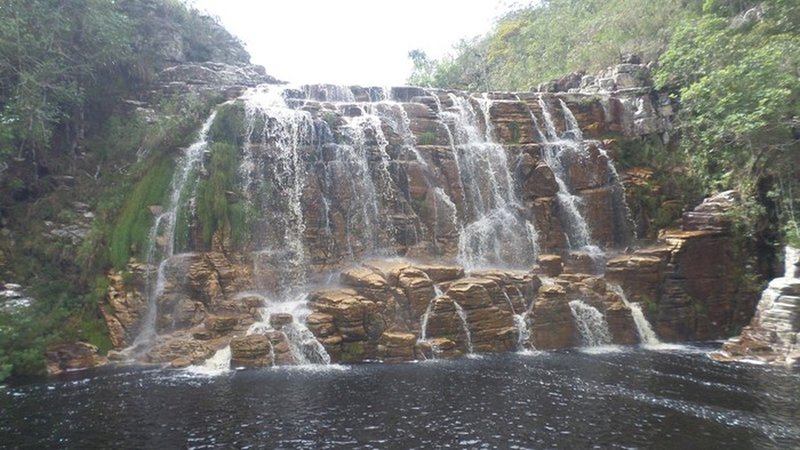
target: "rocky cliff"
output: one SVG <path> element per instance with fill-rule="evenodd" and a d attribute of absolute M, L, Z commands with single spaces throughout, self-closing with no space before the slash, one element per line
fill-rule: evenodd
<path fill-rule="evenodd" d="M 177 168 L 169 204 L 150 205 L 155 222 L 147 261 L 132 262 L 123 274 L 114 274 L 103 312 L 116 349 L 129 348 L 115 358 L 132 357 L 179 366 L 201 363 L 218 352 L 242 366 L 338 361 L 396 361 L 526 349 L 550 350 L 582 345 L 633 344 L 644 340 L 630 309 L 643 310 L 664 340 L 718 338 L 724 330 L 749 320 L 753 300 L 737 280 L 743 265 L 731 251 L 730 232 L 724 215 L 737 200 L 732 192 L 709 200 L 683 216 L 681 230 L 664 231 L 658 244 L 640 248 L 636 241 L 622 181 L 627 178 L 612 163 L 617 142 L 667 133 L 673 108 L 668 99 L 637 83 L 648 68 L 628 63 L 597 80 L 583 80 L 583 91 L 547 93 L 490 93 L 479 95 L 407 87 L 390 89 L 330 86 L 255 88 L 218 110 Z"/>

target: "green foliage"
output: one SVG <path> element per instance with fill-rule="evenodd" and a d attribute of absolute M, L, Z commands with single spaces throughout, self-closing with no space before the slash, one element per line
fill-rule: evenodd
<path fill-rule="evenodd" d="M 144 175 L 127 198 L 112 233 L 110 243 L 110 261 L 118 269 L 124 268 L 131 256 L 146 248 L 148 236 L 153 222 L 153 215 L 148 206 L 155 205 L 162 205 L 169 191 L 173 170 L 173 162 L 166 154 L 155 159 L 152 166 Z"/>
<path fill-rule="evenodd" d="M 92 127 L 109 117 L 120 99 L 141 89 L 155 77 L 155 73 L 175 58 L 174 37 L 180 39 L 181 58 L 191 61 L 219 60 L 244 63 L 250 59 L 241 43 L 213 19 L 177 0 L 77 0 L 66 2 L 58 0 L 5 0 L 0 7 L 0 164 L 14 154 L 36 162 L 46 153 L 68 152 L 75 156 Z"/>
<path fill-rule="evenodd" d="M 100 318 L 96 318 L 92 319 L 86 320 L 80 323 L 79 334 L 81 340 L 96 346 L 100 354 L 105 354 L 114 347 L 113 346 L 108 334 L 108 330 L 104 321 Z"/>
<path fill-rule="evenodd" d="M 208 168 L 208 177 L 199 181 L 197 189 L 197 204 L 196 213 L 201 231 L 201 238 L 206 246 L 211 246 L 212 239 L 217 232 L 224 236 L 230 236 L 234 241 L 234 245 L 240 244 L 246 235 L 246 216 L 245 206 L 228 197 L 236 191 L 238 171 L 238 147 L 228 143 L 218 142 L 210 146 L 211 158 Z"/>
<path fill-rule="evenodd" d="M 655 238 L 660 230 L 672 226 L 686 208 L 697 204 L 703 196 L 703 188 L 691 174 L 683 161 L 684 155 L 673 145 L 665 145 L 659 136 L 650 136 L 642 139 L 626 139 L 621 141 L 616 152 L 615 163 L 627 171 L 631 180 L 626 186 L 626 195 L 627 203 L 639 228 L 640 238 Z"/>
<path fill-rule="evenodd" d="M 212 105 L 220 102 L 222 94 L 182 95 L 164 99 L 154 106 L 152 116 L 145 117 L 120 99 L 150 99 L 156 72 L 174 63 L 176 49 L 188 61 L 244 62 L 250 59 L 242 45 L 213 19 L 205 16 L 179 0 L 11 0 L 0 2 L 0 203 L 5 226 L 13 230 L 13 246 L 0 239 L 7 257 L 3 270 L 28 287 L 35 306 L 13 315 L 0 313 L 0 380 L 10 373 L 17 375 L 41 373 L 47 344 L 86 339 L 104 351 L 110 344 L 96 304 L 105 294 L 104 278 L 93 280 L 112 266 L 124 267 L 130 256 L 142 257 L 153 218 L 147 206 L 162 204 L 172 178 L 172 160 L 196 135 L 196 131 Z M 74 201 L 87 203 L 96 216 L 89 234 L 79 246 L 53 238 L 42 238 L 49 232 L 43 221 L 68 224 L 75 223 Z M 56 181 L 55 174 L 68 181 Z"/>
<path fill-rule="evenodd" d="M 598 71 L 618 61 L 620 55 L 626 53 L 640 54 L 646 61 L 655 60 L 668 44 L 673 25 L 678 21 L 699 11 L 699 0 L 669 0 L 654 2 L 647 0 L 551 0 L 509 12 L 498 21 L 494 29 L 486 36 L 460 42 L 455 49 L 455 56 L 439 61 L 422 60 L 419 65 L 415 59 L 415 72 L 409 82 L 414 83 L 418 74 L 426 74 L 428 83 L 434 86 L 478 90 L 527 90 L 539 83 L 559 78 L 568 73 L 579 70 Z"/>
<path fill-rule="evenodd" d="M 0 381 L 11 375 L 39 375 L 44 373 L 45 367 L 44 351 L 45 347 L 53 338 L 47 335 L 58 331 L 54 326 L 55 318 L 63 318 L 63 311 L 55 311 L 49 314 L 34 307 L 12 312 L 0 312 Z"/>
<path fill-rule="evenodd" d="M 68 2 L 53 0 L 6 0 L 0 10 L 0 122 L 13 124 L 14 141 L 20 153 L 34 155 L 48 146 L 55 130 L 58 125 L 76 126 L 73 138 L 77 136 L 86 101 L 85 92 L 103 81 L 98 77 L 112 75 L 131 52 L 132 29 L 126 17 L 118 11 L 113 2 L 102 0 L 87 0 Z"/>
<path fill-rule="evenodd" d="M 420 145 L 434 145 L 437 141 L 437 137 L 435 132 L 431 131 L 426 131 L 421 133 L 417 137 L 417 143 Z"/>
<path fill-rule="evenodd" d="M 650 299 L 646 299 L 645 303 L 646 307 L 647 315 L 652 318 L 653 317 L 657 317 L 659 313 L 659 307 L 658 303 L 654 300 Z"/>
<path fill-rule="evenodd" d="M 218 109 L 215 119 L 209 131 L 208 137 L 210 142 L 221 142 L 228 143 L 239 149 L 243 145 L 246 131 L 246 121 L 244 108 L 242 104 L 238 102 L 224 105 Z"/>
<path fill-rule="evenodd" d="M 413 66 L 413 70 L 408 79 L 409 84 L 417 86 L 429 87 L 433 85 L 434 81 L 433 79 L 436 68 L 436 62 L 430 59 L 425 52 L 419 49 L 415 49 L 408 52 L 408 57 L 412 60 Z"/>
<path fill-rule="evenodd" d="M 655 76 L 658 87 L 677 91 L 681 106 L 679 127 L 682 138 L 682 150 L 695 175 L 708 191 L 738 189 L 748 202 L 760 180 L 775 179 L 783 180 L 780 198 L 776 201 L 784 206 L 783 222 L 785 232 L 789 233 L 799 217 L 791 206 L 791 193 L 800 190 L 800 150 L 797 107 L 800 93 L 800 3 L 780 0 L 764 2 L 762 16 L 752 13 L 730 17 L 749 8 L 757 2 L 710 0 L 705 3 L 706 14 L 685 22 L 677 28 L 668 50 L 661 59 L 661 67 Z M 765 212 L 762 204 L 757 213 L 743 216 L 750 219 L 737 221 L 756 230 L 757 215 Z"/>

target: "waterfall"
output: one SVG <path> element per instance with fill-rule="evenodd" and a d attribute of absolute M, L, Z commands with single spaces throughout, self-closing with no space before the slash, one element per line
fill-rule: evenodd
<path fill-rule="evenodd" d="M 386 212 L 390 203 L 394 201 L 395 190 L 389 171 L 389 157 L 386 152 L 388 142 L 383 132 L 380 117 L 369 114 L 344 118 L 345 122 L 342 131 L 346 142 L 336 146 L 336 159 L 328 164 L 338 178 L 345 177 L 338 182 L 349 183 L 351 196 L 346 218 L 347 224 L 347 242 L 351 260 L 359 253 L 386 254 L 392 246 L 392 239 L 396 234 L 396 230 L 388 220 Z M 374 152 L 371 148 L 367 130 L 376 147 Z"/>
<path fill-rule="evenodd" d="M 558 188 L 557 199 L 562 211 L 567 233 L 568 242 L 571 249 L 583 249 L 589 247 L 595 247 L 592 242 L 590 229 L 580 210 L 581 198 L 572 193 L 568 181 L 569 177 L 564 162 L 572 153 L 582 153 L 582 145 L 579 141 L 558 138 L 555 127 L 549 107 L 540 95 L 538 103 L 541 108 L 546 128 L 546 133 L 539 128 L 538 121 L 532 111 L 528 110 L 539 135 L 544 138 L 542 153 L 543 159 L 553 172 Z M 571 114 L 573 127 L 577 128 L 577 124 Z"/>
<path fill-rule="evenodd" d="M 590 227 L 581 213 L 582 199 L 574 193 L 569 178 L 567 167 L 571 160 L 584 161 L 589 158 L 588 147 L 575 116 L 565 102 L 559 98 L 559 103 L 565 126 L 565 133 L 559 138 L 550 107 L 543 97 L 539 95 L 538 102 L 545 124 L 545 130 L 541 129 L 537 118 L 529 108 L 529 112 L 537 132 L 542 138 L 542 154 L 543 158 L 554 174 L 559 189 L 557 196 L 565 224 L 570 249 L 588 251 L 591 255 L 600 256 L 604 253 L 593 241 Z M 633 222 L 625 200 L 624 188 L 620 182 L 618 173 L 606 150 L 598 145 L 597 150 L 606 161 L 609 177 L 606 183 L 610 185 L 614 211 L 614 220 L 615 240 L 618 245 L 627 245 L 632 238 Z"/>
<path fill-rule="evenodd" d="M 249 90 L 244 96 L 247 124 L 247 138 L 244 145 L 240 172 L 245 180 L 243 189 L 254 210 L 270 212 L 264 215 L 255 236 L 257 250 L 256 263 L 278 257 L 281 261 L 282 277 L 288 289 L 302 286 L 305 280 L 307 262 L 303 238 L 306 227 L 302 202 L 302 196 L 306 181 L 306 171 L 303 153 L 305 147 L 311 145 L 315 135 L 315 124 L 310 112 L 288 108 L 281 88 L 268 87 Z"/>
<path fill-rule="evenodd" d="M 526 350 L 526 346 L 530 346 L 530 333 L 528 329 L 528 322 L 526 318 L 525 314 L 514 314 L 513 318 L 515 326 L 518 332 L 517 347 L 517 351 L 522 351 Z"/>
<path fill-rule="evenodd" d="M 437 298 L 441 297 L 443 294 L 442 290 L 438 286 L 434 284 L 433 286 L 434 290 L 434 295 L 431 299 L 425 312 L 421 318 L 421 326 L 419 342 L 427 341 L 427 324 L 435 302 Z"/>
<path fill-rule="evenodd" d="M 330 364 L 331 358 L 323 346 L 318 342 L 305 323 L 306 317 L 311 313 L 307 306 L 306 293 L 296 295 L 293 299 L 274 302 L 267 301 L 267 306 L 260 309 L 261 321 L 252 324 L 247 331 L 247 335 L 258 334 L 266 334 L 270 332 L 282 332 L 288 341 L 290 353 L 294 362 L 298 365 L 321 364 L 326 365 Z M 274 314 L 289 314 L 293 318 L 290 323 L 283 324 L 277 329 L 273 326 L 271 319 Z"/>
<path fill-rule="evenodd" d="M 177 220 L 181 208 L 185 202 L 185 196 L 188 184 L 195 175 L 202 162 L 203 155 L 208 147 L 208 134 L 217 112 L 213 111 L 203 124 L 196 141 L 187 148 L 183 156 L 178 159 L 175 171 L 170 186 L 171 192 L 166 206 L 160 214 L 155 218 L 154 223 L 150 230 L 146 255 L 148 266 L 157 265 L 156 278 L 154 284 L 150 272 L 146 275 L 145 286 L 145 291 L 147 295 L 147 308 L 145 316 L 141 323 L 139 331 L 132 344 L 125 352 L 139 352 L 151 346 L 157 334 L 158 298 L 163 294 L 165 286 L 165 269 L 170 258 L 174 256 L 175 248 L 175 236 Z"/>
<path fill-rule="evenodd" d="M 217 375 L 230 370 L 231 350 L 229 345 L 217 351 L 216 351 L 214 355 L 208 359 L 201 365 L 192 365 L 187 368 L 187 372 L 204 375 Z"/>
<path fill-rule="evenodd" d="M 578 123 L 572 112 L 563 100 L 559 98 L 559 102 L 565 119 L 566 125 L 566 129 L 565 134 L 571 135 L 573 140 L 580 142 L 583 141 L 583 135 L 581 131 Z"/>
<path fill-rule="evenodd" d="M 517 330 L 517 351 L 525 351 L 527 346 L 533 348 L 533 346 L 530 342 L 531 335 L 529 329 L 530 324 L 528 319 L 533 310 L 535 301 L 531 301 L 531 305 L 523 311 L 519 313 L 516 312 L 511 299 L 506 290 L 503 288 L 503 293 L 506 300 L 509 305 L 512 314 L 515 327 Z M 524 298 L 518 288 L 515 288 L 520 297 Z"/>
<path fill-rule="evenodd" d="M 465 214 L 468 218 L 459 233 L 459 262 L 469 269 L 501 265 L 523 265 L 534 260 L 538 251 L 538 235 L 532 224 L 520 215 L 522 209 L 514 191 L 513 178 L 509 169 L 505 149 L 494 141 L 489 113 L 493 104 L 488 98 L 472 99 L 451 93 L 447 95 L 454 106 L 450 109 L 439 111 L 439 117 L 445 124 L 452 139 L 452 150 L 466 198 Z M 476 102 L 480 107 L 482 124 L 472 102 Z"/>
<path fill-rule="evenodd" d="M 628 300 L 621 286 L 614 284 L 609 284 L 609 289 L 620 297 L 624 304 L 629 308 L 642 344 L 649 345 L 657 345 L 661 343 L 652 327 L 644 315 L 641 309 L 641 305 L 638 303 L 633 303 Z"/>
<path fill-rule="evenodd" d="M 452 302 L 455 308 L 457 315 L 461 322 L 463 331 L 465 335 L 466 341 L 466 346 L 467 354 L 473 354 L 474 350 L 472 342 L 471 334 L 468 323 L 466 313 L 462 307 L 457 302 L 453 300 Z"/>
<path fill-rule="evenodd" d="M 580 300 L 574 300 L 569 302 L 569 306 L 581 337 L 582 345 L 592 347 L 610 345 L 612 342 L 607 322 L 603 314 L 594 307 Z"/>

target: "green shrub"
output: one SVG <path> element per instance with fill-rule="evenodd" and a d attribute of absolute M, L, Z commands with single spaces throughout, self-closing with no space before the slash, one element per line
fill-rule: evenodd
<path fill-rule="evenodd" d="M 239 102 L 224 105 L 218 109 L 214 122 L 210 128 L 208 137 L 210 142 L 217 142 L 228 143 L 238 148 L 242 147 L 246 130 L 245 113 L 243 105 Z"/>
<path fill-rule="evenodd" d="M 230 194 L 236 195 L 238 172 L 238 148 L 231 144 L 218 142 L 210 145 L 211 157 L 208 167 L 208 177 L 198 182 L 196 205 L 197 220 L 200 227 L 201 239 L 206 246 L 210 246 L 213 236 L 219 232 L 234 239 L 234 245 L 241 243 L 246 237 L 246 207 L 234 199 L 229 198 Z"/>
<path fill-rule="evenodd" d="M 417 143 L 420 145 L 435 145 L 437 141 L 437 137 L 435 132 L 431 131 L 426 131 L 421 133 L 417 137 Z"/>
<path fill-rule="evenodd" d="M 119 269 L 124 268 L 131 256 L 136 255 L 142 256 L 141 252 L 147 247 L 147 240 L 153 224 L 153 215 L 147 207 L 151 205 L 163 205 L 168 194 L 174 168 L 172 159 L 165 155 L 157 158 L 150 170 L 145 173 L 127 198 L 112 233 L 110 243 L 110 259 L 113 266 Z"/>

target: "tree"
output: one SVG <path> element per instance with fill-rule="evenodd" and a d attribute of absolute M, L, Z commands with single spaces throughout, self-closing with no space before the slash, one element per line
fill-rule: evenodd
<path fill-rule="evenodd" d="M 131 51 L 131 31 L 127 18 L 118 11 L 113 3 L 105 0 L 78 0 L 67 2 L 55 0 L 6 0 L 0 8 L 0 125 L 5 133 L 12 133 L 17 157 L 29 156 L 35 162 L 37 153 L 49 148 L 54 130 L 62 125 L 69 142 L 67 147 L 73 150 L 83 137 L 84 115 L 87 90 L 105 83 L 101 78 L 119 70 Z"/>
<path fill-rule="evenodd" d="M 436 60 L 431 60 L 423 50 L 415 49 L 408 52 L 408 57 L 412 60 L 413 66 L 413 70 L 408 79 L 408 83 L 415 86 L 430 87 L 433 85 L 435 69 L 437 65 Z"/>
<path fill-rule="evenodd" d="M 673 36 L 670 47 L 660 60 L 661 66 L 656 75 L 657 87 L 676 91 L 681 107 L 679 122 L 683 149 L 694 168 L 695 174 L 702 179 L 709 190 L 738 189 L 749 198 L 771 198 L 778 199 L 787 239 L 797 233 L 798 216 L 792 193 L 800 192 L 800 113 L 800 36 L 797 32 L 800 21 L 800 3 L 781 0 L 766 2 L 756 8 L 753 2 L 710 0 L 705 3 L 703 15 L 682 24 Z"/>

